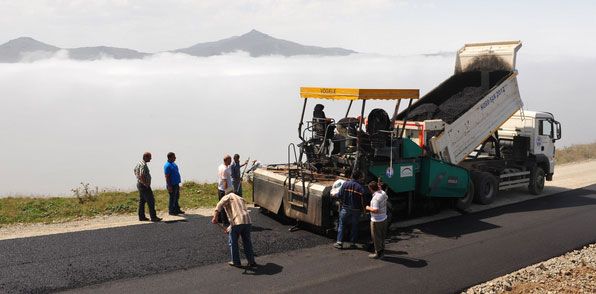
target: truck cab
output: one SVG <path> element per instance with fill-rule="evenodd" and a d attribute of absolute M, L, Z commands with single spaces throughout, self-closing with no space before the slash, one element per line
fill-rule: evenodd
<path fill-rule="evenodd" d="M 546 175 L 546 180 L 552 180 L 555 164 L 555 142 L 561 138 L 561 125 L 554 117 L 552 113 L 535 111 L 518 111 L 498 129 L 498 135 L 501 140 L 509 140 L 513 141 L 516 137 L 523 137 L 528 138 L 528 155 L 534 157 L 538 165 L 542 167 Z"/>

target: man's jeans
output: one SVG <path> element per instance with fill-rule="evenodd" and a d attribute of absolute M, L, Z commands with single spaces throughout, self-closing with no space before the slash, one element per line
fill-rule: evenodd
<path fill-rule="evenodd" d="M 139 202 L 138 215 L 139 219 L 146 219 L 145 212 L 145 204 L 147 204 L 149 208 L 150 218 L 153 219 L 157 218 L 155 207 L 155 202 L 153 193 L 151 188 L 147 187 L 140 183 L 137 183 L 137 188 L 139 192 Z"/>
<path fill-rule="evenodd" d="M 358 233 L 358 225 L 360 217 L 360 210 L 354 210 L 344 207 L 342 207 L 339 214 L 339 222 L 338 227 L 337 242 L 342 242 L 343 238 L 344 230 L 347 224 L 349 223 L 351 224 L 350 235 L 350 242 L 354 243 L 357 241 Z"/>
<path fill-rule="evenodd" d="M 179 185 L 172 185 L 172 192 L 169 192 L 169 203 L 168 210 L 169 208 L 169 213 L 179 213 L 181 210 L 179 204 L 180 189 Z"/>
<path fill-rule="evenodd" d="M 245 255 L 247 259 L 249 264 L 255 263 L 254 254 L 250 235 L 251 233 L 251 224 L 241 224 L 232 226 L 229 235 L 229 244 L 231 252 L 232 262 L 237 265 L 241 264 L 239 255 L 238 240 L 241 236 Z"/>
<path fill-rule="evenodd" d="M 242 185 L 240 180 L 236 180 L 232 179 L 232 181 L 234 192 L 237 195 L 242 197 Z"/>

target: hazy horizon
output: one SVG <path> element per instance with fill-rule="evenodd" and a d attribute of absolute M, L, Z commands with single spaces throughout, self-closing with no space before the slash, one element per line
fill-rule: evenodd
<path fill-rule="evenodd" d="M 249 156 L 264 163 L 287 162 L 287 144 L 298 141 L 296 132 L 302 104 L 299 94 L 299 86 L 316 86 L 370 88 L 420 88 L 422 96 L 453 73 L 454 57 L 436 56 L 413 56 L 403 57 L 361 54 L 339 57 L 272 57 L 252 58 L 242 53 L 204 58 L 168 53 L 140 60 L 123 60 L 73 61 L 61 57 L 28 63 L 0 65 L 0 99 L 3 106 L 0 112 L 0 136 L 7 138 L 2 145 L 0 177 L 0 195 L 71 195 L 70 190 L 83 182 L 102 188 L 133 190 L 135 181 L 131 170 L 145 150 L 153 152 L 154 158 L 150 165 L 156 188 L 164 185 L 162 168 L 167 151 L 176 152 L 183 180 L 214 182 L 216 170 L 224 154 L 239 153 L 244 160 Z M 518 59 L 520 90 L 527 109 L 553 112 L 563 126 L 563 138 L 557 146 L 593 142 L 596 136 L 588 137 L 584 130 L 596 127 L 596 123 L 582 120 L 592 115 L 588 107 L 577 107 L 592 101 L 589 92 L 595 59 L 531 56 L 521 54 Z M 326 103 L 326 114 L 335 117 L 343 116 L 347 103 Z M 366 107 L 370 110 L 377 104 L 390 111 L 394 104 L 378 102 Z M 313 100 L 307 110 L 307 116 L 312 115 Z"/>

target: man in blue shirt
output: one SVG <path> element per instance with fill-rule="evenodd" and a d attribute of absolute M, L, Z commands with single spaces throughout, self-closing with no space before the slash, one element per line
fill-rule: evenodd
<path fill-rule="evenodd" d="M 335 248 L 342 249 L 343 245 L 343 235 L 348 222 L 351 224 L 350 231 L 350 238 L 351 246 L 354 247 L 357 240 L 359 219 L 364 207 L 364 189 L 358 181 L 361 177 L 360 171 L 356 171 L 352 174 L 352 178 L 341 186 L 340 190 L 337 195 L 339 197 L 341 205 L 340 209 L 339 218 L 337 241 L 334 245 Z"/>
<path fill-rule="evenodd" d="M 168 193 L 169 191 L 169 205 L 168 207 L 170 215 L 184 214 L 184 211 L 181 210 L 179 204 L 179 198 L 181 178 L 179 171 L 178 166 L 174 163 L 176 159 L 175 153 L 169 152 L 167 155 L 167 161 L 164 166 L 164 170 Z"/>
<path fill-rule="evenodd" d="M 242 181 L 240 169 L 248 163 L 248 159 L 242 164 L 240 164 L 240 158 L 239 154 L 235 154 L 233 158 L 233 162 L 230 166 L 232 181 L 233 188 L 235 194 L 242 197 Z M 254 160 L 253 163 L 254 165 Z"/>

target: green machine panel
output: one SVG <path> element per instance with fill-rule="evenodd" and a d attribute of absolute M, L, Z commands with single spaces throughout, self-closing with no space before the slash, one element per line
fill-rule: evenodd
<path fill-rule="evenodd" d="M 421 148 L 414 142 L 410 139 L 405 137 L 402 141 L 402 158 L 416 158 L 421 156 L 423 152 Z"/>
<path fill-rule="evenodd" d="M 403 162 L 393 163 L 393 174 L 388 173 L 388 164 L 380 164 L 372 166 L 368 170 L 377 177 L 381 177 L 381 180 L 389 186 L 393 191 L 398 193 L 403 192 L 414 191 L 416 188 L 416 179 L 420 169 L 420 165 L 418 161 L 412 161 L 408 162 Z"/>
<path fill-rule="evenodd" d="M 469 173 L 466 169 L 432 158 L 423 158 L 421 162 L 420 175 L 420 180 L 419 193 L 428 197 L 463 197 L 468 189 Z"/>

